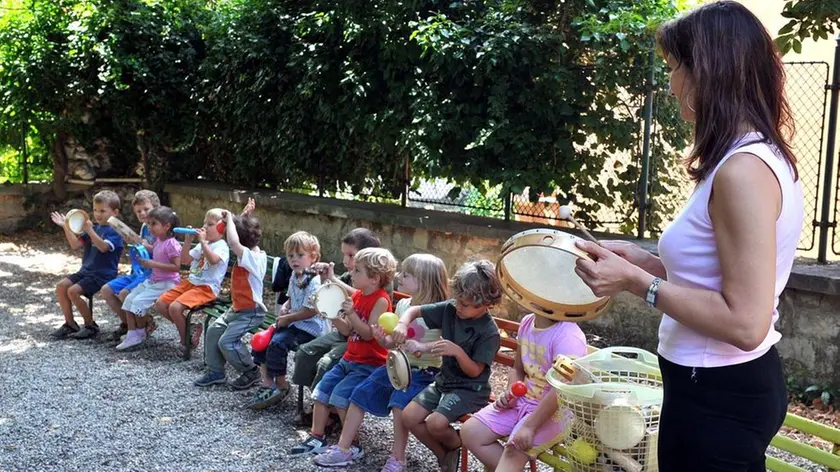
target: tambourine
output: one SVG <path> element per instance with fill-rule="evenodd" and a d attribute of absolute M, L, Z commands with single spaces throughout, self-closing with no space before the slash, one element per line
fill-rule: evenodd
<path fill-rule="evenodd" d="M 403 391 L 407 390 L 411 383 L 411 369 L 408 357 L 402 350 L 397 349 L 389 350 L 386 362 L 386 368 L 390 382 L 395 389 Z"/>
<path fill-rule="evenodd" d="M 333 283 L 328 283 L 319 287 L 314 296 L 314 304 L 316 309 L 320 315 L 328 319 L 332 319 L 337 317 L 342 309 L 343 303 L 349 298 L 347 293 L 340 285 Z"/>
<path fill-rule="evenodd" d="M 127 225 L 115 216 L 111 216 L 107 221 L 110 226 L 126 241 L 136 241 L 140 240 L 140 236 L 136 233 Z"/>
<path fill-rule="evenodd" d="M 518 233 L 506 241 L 502 247 L 496 270 L 504 292 L 519 305 L 537 315 L 556 320 L 578 322 L 592 319 L 605 313 L 610 304 L 610 297 L 597 297 L 592 291 L 574 271 L 576 260 L 580 258 L 591 260 L 590 255 L 574 246 L 579 237 L 553 229 L 535 229 Z"/>
<path fill-rule="evenodd" d="M 141 244 L 134 244 L 129 246 L 129 252 L 132 263 L 132 273 L 136 274 L 139 273 L 143 274 L 144 278 L 147 278 L 151 275 L 152 269 L 142 266 L 139 261 L 151 259 L 151 256 L 145 246 Z"/>
<path fill-rule="evenodd" d="M 89 215 L 85 211 L 78 209 L 71 209 L 65 216 L 65 224 L 74 234 L 81 235 L 83 232 L 84 225 L 89 219 Z"/>

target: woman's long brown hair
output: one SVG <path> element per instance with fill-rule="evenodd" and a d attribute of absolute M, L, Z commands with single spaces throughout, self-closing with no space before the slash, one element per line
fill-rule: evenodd
<path fill-rule="evenodd" d="M 775 146 L 791 166 L 797 180 L 796 158 L 790 146 L 794 131 L 794 125 L 784 91 L 785 73 L 780 55 L 773 41 L 759 20 L 745 6 L 733 1 L 722 1 L 704 5 L 679 18 L 666 23 L 658 29 L 656 41 L 665 58 L 672 57 L 679 67 L 686 67 L 694 82 L 695 144 L 687 160 L 689 176 L 696 182 L 703 180 L 717 166 L 734 143 L 745 132 L 742 128 L 745 124 L 762 134 L 767 141 Z"/>

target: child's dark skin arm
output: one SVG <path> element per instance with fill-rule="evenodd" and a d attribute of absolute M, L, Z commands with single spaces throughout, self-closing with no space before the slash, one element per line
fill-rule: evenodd
<path fill-rule="evenodd" d="M 478 377 L 486 367 L 486 364 L 477 362 L 470 358 L 462 348 L 458 345 L 449 340 L 444 339 L 433 343 L 431 353 L 443 356 L 450 356 L 455 357 L 461 370 L 467 375 L 473 378 Z"/>
<path fill-rule="evenodd" d="M 282 315 L 277 317 L 277 321 L 274 323 L 278 327 L 287 327 L 292 323 L 298 321 L 306 320 L 311 318 L 317 314 L 316 310 L 311 308 L 305 308 L 293 313 Z"/>
<path fill-rule="evenodd" d="M 337 317 L 332 319 L 332 323 L 341 334 L 346 337 L 350 335 L 352 331 L 352 327 L 347 320 Z"/>

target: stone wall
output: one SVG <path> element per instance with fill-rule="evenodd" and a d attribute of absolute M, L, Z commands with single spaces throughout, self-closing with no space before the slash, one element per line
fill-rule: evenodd
<path fill-rule="evenodd" d="M 522 223 L 390 205 L 345 201 L 266 191 L 237 189 L 210 183 L 168 184 L 166 190 L 171 205 L 178 213 L 184 224 L 200 225 L 206 210 L 215 207 L 229 208 L 238 212 L 250 195 L 257 199 L 257 215 L 263 226 L 263 248 L 271 254 L 282 254 L 283 240 L 294 231 L 307 230 L 321 239 L 323 259 L 341 261 L 340 239 L 350 229 L 361 226 L 374 230 L 399 260 L 415 252 L 430 252 L 444 260 L 451 274 L 462 263 L 472 257 L 481 256 L 496 261 L 501 244 L 514 233 L 537 226 Z M 830 382 L 840 387 L 840 265 L 797 264 L 788 287 L 781 300 L 779 328 L 784 337 L 778 346 L 788 371 L 816 382 Z M 655 352 L 660 313 L 646 306 L 642 300 L 627 294 L 615 297 L 610 313 L 582 325 L 587 335 L 601 337 L 601 343 L 632 345 Z M 519 307 L 509 301 L 502 309 L 502 315 L 517 317 Z M 642 244 L 647 248 L 655 248 L 654 242 L 647 241 Z"/>

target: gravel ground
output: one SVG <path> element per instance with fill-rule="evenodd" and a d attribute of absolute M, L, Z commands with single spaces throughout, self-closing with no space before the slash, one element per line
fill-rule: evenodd
<path fill-rule="evenodd" d="M 119 353 L 105 339 L 82 341 L 51 341 L 48 334 L 63 322 L 55 299 L 54 286 L 62 277 L 78 269 L 79 257 L 70 253 L 60 235 L 47 237 L 32 233 L 0 241 L 0 471 L 111 471 L 161 471 L 190 470 L 213 471 L 318 471 L 309 458 L 287 458 L 286 450 L 306 436 L 308 429 L 294 423 L 295 392 L 280 407 L 259 413 L 242 408 L 251 393 L 235 392 L 221 386 L 200 390 L 191 383 L 202 371 L 201 355 L 185 363 L 176 357 L 177 332 L 172 325 L 158 317 L 159 327 L 146 347 L 135 351 Z M 392 434 L 391 420 L 367 417 L 358 438 L 367 455 L 347 470 L 378 471 L 388 456 Z M 433 456 L 412 437 L 409 447 L 409 471 L 418 472 L 438 470 Z M 118 324 L 102 299 L 96 299 L 94 316 L 105 333 L 114 330 Z M 507 369 L 494 367 L 493 385 L 505 385 Z M 825 471 L 800 459 L 793 463 L 810 471 Z M 772 454 L 790 462 L 790 456 L 771 447 Z M 483 470 L 471 456 L 470 471 Z M 549 470 L 542 463 L 539 471 Z"/>

